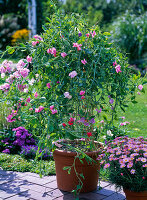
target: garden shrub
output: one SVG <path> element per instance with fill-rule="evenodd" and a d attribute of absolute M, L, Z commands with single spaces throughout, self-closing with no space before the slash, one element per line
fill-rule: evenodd
<path fill-rule="evenodd" d="M 20 25 L 19 27 L 17 20 L 17 17 L 13 17 L 15 16 L 12 14 L 6 14 L 1 16 L 0 17 L 0 49 L 1 49 L 5 50 L 6 46 L 10 44 L 11 38 L 11 37 L 14 33 L 15 31 L 19 29 Z"/>
<path fill-rule="evenodd" d="M 147 16 L 147 12 L 143 13 L 145 14 L 139 15 L 131 14 L 130 12 L 126 12 L 126 14 L 120 17 L 112 24 L 111 29 L 113 29 L 111 33 L 112 33 L 112 40 L 114 44 L 118 46 L 127 53 L 128 58 L 129 57 L 131 65 L 132 64 L 136 64 L 141 67 L 144 68 L 147 63 L 145 58 L 147 53 L 146 49 L 147 43 L 147 36 L 146 38 L 147 32 L 147 22 L 146 20 Z"/>

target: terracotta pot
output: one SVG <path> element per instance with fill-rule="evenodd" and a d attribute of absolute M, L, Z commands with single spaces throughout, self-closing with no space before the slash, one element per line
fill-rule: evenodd
<path fill-rule="evenodd" d="M 126 197 L 127 200 L 147 200 L 147 191 L 139 192 L 135 192 L 125 189 L 123 189 L 125 193 Z"/>
<path fill-rule="evenodd" d="M 55 161 L 56 173 L 57 185 L 60 190 L 71 192 L 72 190 L 76 189 L 76 188 L 79 183 L 78 179 L 73 168 L 71 170 L 70 174 L 67 173 L 67 170 L 63 170 L 63 168 L 68 166 L 72 166 L 74 159 L 77 154 L 76 152 L 72 152 L 59 150 L 55 150 L 53 154 L 54 159 Z M 83 185 L 81 192 L 89 192 L 95 190 L 97 187 L 99 175 L 100 165 L 99 161 L 95 160 L 98 156 L 99 151 L 94 151 L 96 152 L 91 152 L 85 153 L 96 161 L 96 164 L 93 163 L 89 165 L 85 159 L 83 159 L 83 165 L 77 158 L 75 164 L 77 172 L 79 173 L 83 173 L 85 179 L 82 179 Z"/>

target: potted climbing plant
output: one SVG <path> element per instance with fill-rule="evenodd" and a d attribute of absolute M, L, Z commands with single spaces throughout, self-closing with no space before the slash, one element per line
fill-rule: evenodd
<path fill-rule="evenodd" d="M 102 33 L 97 26 L 89 28 L 86 21 L 83 17 L 72 14 L 71 16 L 64 16 L 58 11 L 43 28 L 45 32 L 40 35 L 36 35 L 30 40 L 26 46 L 20 44 L 22 50 L 29 49 L 30 53 L 25 62 L 25 72 L 28 74 L 23 77 L 25 79 L 19 79 L 19 85 L 21 85 L 21 91 L 23 94 L 23 101 L 28 102 L 25 106 L 23 116 L 24 123 L 32 130 L 32 133 L 39 137 L 40 141 L 39 145 L 43 148 L 45 146 L 54 150 L 53 156 L 54 156 L 57 173 L 57 182 L 59 189 L 67 191 L 75 190 L 85 192 L 96 189 L 98 179 L 99 161 L 96 159 L 102 146 L 102 143 L 97 142 L 102 131 L 104 123 L 107 130 L 113 123 L 113 121 L 116 116 L 118 107 L 124 110 L 129 100 L 128 96 L 130 97 L 130 101 L 135 102 L 135 95 L 138 82 L 138 77 L 135 75 L 134 79 L 131 79 L 131 75 L 126 58 L 121 53 L 117 51 L 109 41 L 110 33 L 106 32 Z M 18 85 L 14 82 L 10 84 L 8 90 L 12 93 L 11 86 L 13 83 L 13 88 Z M 14 53 L 15 47 L 9 47 L 7 52 Z M 23 69 L 17 69 L 17 74 L 22 73 Z M 64 156 L 66 160 L 61 164 Z M 17 100 L 15 97 L 15 105 Z M 85 171 L 86 167 L 88 171 Z"/>
<path fill-rule="evenodd" d="M 112 141 L 107 144 L 107 146 L 99 156 L 98 159 L 101 159 L 101 163 L 103 167 L 108 169 L 109 173 L 109 174 L 108 178 L 111 183 L 116 185 L 116 187 L 123 187 L 123 189 L 126 195 L 127 200 L 139 200 L 137 199 L 143 200 L 147 199 L 147 138 L 140 137 L 136 138 L 130 138 L 126 136 L 122 137 L 118 137 L 116 138 Z"/>

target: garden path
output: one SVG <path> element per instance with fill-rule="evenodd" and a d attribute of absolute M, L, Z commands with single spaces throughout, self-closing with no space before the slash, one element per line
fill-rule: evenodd
<path fill-rule="evenodd" d="M 61 191 L 57 188 L 56 177 L 57 176 L 46 176 L 42 178 L 37 174 L 28 172 L 20 173 L 22 172 L 3 171 L 5 170 L 0 169 L 0 200 L 74 200 L 73 195 L 70 193 Z M 123 192 L 123 191 L 116 192 L 114 186 L 107 182 L 102 181 L 101 180 L 100 185 L 102 188 L 100 191 L 97 187 L 97 190 L 89 193 L 86 193 L 80 194 L 79 199 L 82 200 L 125 200 L 125 196 Z"/>

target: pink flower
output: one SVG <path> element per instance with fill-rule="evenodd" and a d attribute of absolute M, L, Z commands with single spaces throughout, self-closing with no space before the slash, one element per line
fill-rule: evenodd
<path fill-rule="evenodd" d="M 64 52 L 62 53 L 61 54 L 61 55 L 63 58 L 67 56 L 68 55 Z"/>
<path fill-rule="evenodd" d="M 45 85 L 49 88 L 51 88 L 51 87 L 50 83 L 48 83 Z"/>
<path fill-rule="evenodd" d="M 133 165 L 132 161 L 131 163 L 130 161 L 127 165 L 127 168 L 131 168 Z"/>
<path fill-rule="evenodd" d="M 142 179 L 145 179 L 145 177 L 142 177 Z"/>
<path fill-rule="evenodd" d="M 53 57 L 56 57 L 56 48 L 52 47 L 54 48 L 47 49 L 47 53 L 49 54 L 50 53 L 55 56 Z"/>
<path fill-rule="evenodd" d="M 81 99 L 85 99 L 85 96 L 81 96 Z"/>
<path fill-rule="evenodd" d="M 122 177 L 123 175 L 123 173 L 119 173 L 121 174 Z"/>
<path fill-rule="evenodd" d="M 80 91 L 80 95 L 84 95 L 85 93 L 85 91 Z"/>
<path fill-rule="evenodd" d="M 122 116 L 121 119 L 125 119 L 125 116 Z"/>
<path fill-rule="evenodd" d="M 124 163 L 129 162 L 129 158 L 124 158 L 123 161 Z"/>
<path fill-rule="evenodd" d="M 143 167 L 147 167 L 147 164 L 144 164 Z"/>
<path fill-rule="evenodd" d="M 53 113 L 51 114 L 56 114 L 57 112 L 58 111 L 54 109 L 50 111 Z"/>
<path fill-rule="evenodd" d="M 124 123 L 120 123 L 120 126 L 124 126 L 125 124 Z"/>
<path fill-rule="evenodd" d="M 40 113 L 43 109 L 45 108 L 43 106 L 39 106 Z"/>
<path fill-rule="evenodd" d="M 113 61 L 113 66 L 116 66 L 117 65 L 116 60 L 114 63 Z"/>
<path fill-rule="evenodd" d="M 51 105 L 50 108 L 50 110 L 53 110 L 54 109 L 54 105 Z"/>
<path fill-rule="evenodd" d="M 143 88 L 142 84 L 141 86 L 140 84 L 138 87 L 139 90 L 142 90 Z"/>
<path fill-rule="evenodd" d="M 35 108 L 35 112 L 38 113 L 40 112 L 40 109 L 39 108 Z"/>
<path fill-rule="evenodd" d="M 109 168 L 111 166 L 109 165 L 111 164 L 107 163 L 104 165 L 104 169 Z"/>
<path fill-rule="evenodd" d="M 33 108 L 29 108 L 29 111 L 33 110 Z"/>
<path fill-rule="evenodd" d="M 133 174 L 135 174 L 135 170 L 133 169 L 131 169 L 130 173 Z"/>
<path fill-rule="evenodd" d="M 13 114 L 10 115 L 9 114 L 7 118 L 6 118 L 8 122 L 11 122 L 9 123 L 16 121 L 16 119 L 13 119 Z"/>
<path fill-rule="evenodd" d="M 38 35 L 34 35 L 33 37 L 37 40 L 43 41 L 42 40 L 44 39 L 42 37 Z"/>
<path fill-rule="evenodd" d="M 104 123 L 104 120 L 101 120 L 100 123 Z"/>
<path fill-rule="evenodd" d="M 92 39 L 96 34 L 96 32 L 94 31 L 89 33 L 92 35 Z"/>
<path fill-rule="evenodd" d="M 119 65 L 118 64 L 115 68 L 115 69 L 117 73 L 122 72 L 121 70 L 121 66 Z"/>
<path fill-rule="evenodd" d="M 73 42 L 73 47 L 77 47 L 77 49 L 78 51 L 82 49 L 81 48 L 82 44 L 74 43 Z"/>
<path fill-rule="evenodd" d="M 70 92 L 65 92 L 64 94 L 65 98 L 71 99 L 73 97 L 68 93 Z"/>
<path fill-rule="evenodd" d="M 22 70 L 21 68 L 20 73 L 22 76 L 24 78 L 28 76 L 30 70 L 26 68 L 23 69 Z"/>
<path fill-rule="evenodd" d="M 83 60 L 80 61 L 85 65 L 87 62 L 85 59 Z"/>
<path fill-rule="evenodd" d="M 87 33 L 86 36 L 89 37 L 90 35 L 90 33 Z"/>
<path fill-rule="evenodd" d="M 28 102 L 29 103 L 31 99 L 29 96 L 26 100 L 26 102 Z"/>
<path fill-rule="evenodd" d="M 69 75 L 71 78 L 75 78 L 73 77 L 77 76 L 77 72 L 75 71 L 73 71 L 69 73 Z"/>
<path fill-rule="evenodd" d="M 147 160 L 146 158 L 141 158 L 142 163 L 143 162 L 146 162 Z"/>
<path fill-rule="evenodd" d="M 32 46 L 36 46 L 36 44 L 40 43 L 38 42 L 40 41 L 32 41 Z"/>
<path fill-rule="evenodd" d="M 139 92 L 136 93 L 139 95 L 141 95 L 141 93 Z"/>
<path fill-rule="evenodd" d="M 28 55 L 27 58 L 26 58 L 28 63 L 31 63 L 32 59 L 33 58 Z"/>
<path fill-rule="evenodd" d="M 37 92 L 35 92 L 34 95 L 35 99 L 36 98 L 39 96 Z"/>
<path fill-rule="evenodd" d="M 120 168 L 124 168 L 126 166 L 123 162 L 120 166 Z"/>

